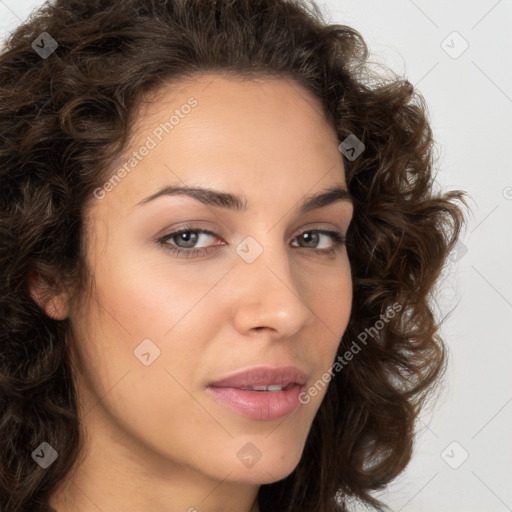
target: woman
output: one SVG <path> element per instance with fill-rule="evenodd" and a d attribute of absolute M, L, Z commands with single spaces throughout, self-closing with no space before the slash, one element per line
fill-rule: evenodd
<path fill-rule="evenodd" d="M 444 369 L 444 349 L 428 299 L 463 224 L 463 193 L 433 191 L 433 139 L 423 99 L 405 79 L 378 77 L 367 64 L 368 51 L 361 35 L 347 26 L 327 24 L 315 4 L 286 0 L 97 0 L 89 2 L 59 0 L 44 7 L 11 35 L 0 58 L 1 187 L 1 335 L 0 508 L 4 511 L 292 511 L 347 511 L 354 498 L 383 511 L 383 505 L 371 494 L 398 476 L 411 458 L 415 417 Z"/>

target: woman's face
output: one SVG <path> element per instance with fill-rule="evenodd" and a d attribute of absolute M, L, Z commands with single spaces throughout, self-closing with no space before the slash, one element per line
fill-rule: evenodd
<path fill-rule="evenodd" d="M 87 218 L 87 261 L 96 283 L 87 306 L 69 312 L 76 341 L 76 363 L 81 369 L 77 386 L 85 426 L 97 457 L 129 473 L 132 466 L 142 473 L 162 476 L 199 474 L 204 477 L 253 485 L 274 482 L 287 476 L 298 464 L 311 424 L 325 394 L 325 386 L 303 406 L 297 394 L 320 381 L 331 365 L 349 318 L 352 298 L 350 269 L 345 245 L 336 246 L 336 237 L 323 230 L 346 234 L 352 214 L 352 203 L 341 192 L 302 210 L 309 198 L 333 187 L 346 188 L 343 162 L 335 133 L 323 116 L 320 104 L 297 84 L 288 81 L 227 79 L 212 74 L 185 81 L 162 92 L 143 108 L 127 156 L 115 164 L 108 184 L 94 192 Z M 165 187 L 201 188 L 242 198 L 241 210 L 231 200 L 215 201 L 210 192 L 195 192 L 195 199 L 182 192 L 150 197 Z M 224 384 L 219 381 L 260 366 L 278 372 L 260 371 Z M 243 390 L 239 388 L 277 384 L 269 391 Z M 289 388 L 281 392 L 278 385 L 290 381 Z M 279 373 L 280 367 L 298 369 Z"/>

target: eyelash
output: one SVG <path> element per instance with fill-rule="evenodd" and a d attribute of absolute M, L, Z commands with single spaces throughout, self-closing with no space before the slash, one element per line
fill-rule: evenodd
<path fill-rule="evenodd" d="M 184 233 L 191 233 L 211 235 L 216 238 L 221 238 L 213 232 L 192 226 L 185 226 L 158 239 L 158 242 L 177 256 L 183 256 L 187 258 L 198 256 L 205 255 L 220 246 L 214 246 L 198 248 L 185 249 L 172 247 L 167 241 Z M 346 236 L 337 231 L 331 230 L 313 229 L 309 229 L 296 236 L 294 240 L 307 233 L 317 233 L 330 236 L 333 241 L 334 248 L 326 249 L 318 249 L 303 247 L 307 251 L 312 251 L 323 256 L 332 257 L 338 251 L 340 247 L 346 244 Z"/>

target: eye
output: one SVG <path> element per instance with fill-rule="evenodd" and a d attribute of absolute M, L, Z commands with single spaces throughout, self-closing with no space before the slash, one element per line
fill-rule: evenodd
<path fill-rule="evenodd" d="M 295 238 L 298 240 L 303 240 L 307 244 L 311 244 L 314 246 L 316 246 L 322 238 L 322 237 L 331 239 L 331 246 L 323 249 L 318 249 L 317 247 L 313 247 L 307 246 L 305 248 L 316 250 L 320 252 L 331 252 L 339 247 L 345 243 L 345 237 L 341 233 L 337 231 L 327 230 L 309 230 L 305 231 Z"/>
<path fill-rule="evenodd" d="M 216 234 L 210 231 L 193 227 L 195 226 L 186 226 L 170 233 L 159 239 L 158 242 L 166 246 L 167 249 L 178 255 L 182 255 L 185 257 L 192 257 L 198 255 L 203 255 L 215 250 L 215 246 L 200 247 L 198 248 L 194 247 L 200 239 L 205 237 L 219 238 Z M 172 243 L 172 246 L 169 242 L 169 239 Z"/>
<path fill-rule="evenodd" d="M 157 241 L 177 256 L 190 257 L 203 256 L 217 249 L 220 244 L 197 247 L 196 244 L 201 240 L 210 238 L 222 239 L 217 235 L 210 231 L 193 226 L 186 226 L 164 236 Z M 345 244 L 346 238 L 341 232 L 333 230 L 309 229 L 301 233 L 294 239 L 307 245 L 298 245 L 298 247 L 321 255 L 332 256 Z M 324 248 L 318 248 L 321 242 L 330 239 L 330 244 Z M 202 244 L 207 244 L 207 240 Z"/>

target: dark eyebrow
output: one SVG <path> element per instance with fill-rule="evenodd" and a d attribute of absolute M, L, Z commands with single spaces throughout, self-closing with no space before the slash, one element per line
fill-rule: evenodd
<path fill-rule="evenodd" d="M 172 185 L 168 185 L 149 196 L 138 202 L 136 206 L 145 204 L 163 195 L 186 195 L 195 199 L 206 205 L 228 209 L 240 212 L 246 211 L 248 207 L 248 201 L 244 196 L 200 187 L 187 187 Z M 337 185 L 329 188 L 306 199 L 299 208 L 299 213 L 304 214 L 312 210 L 324 207 L 339 201 L 346 201 L 353 203 L 352 197 L 346 188 L 341 185 Z"/>

